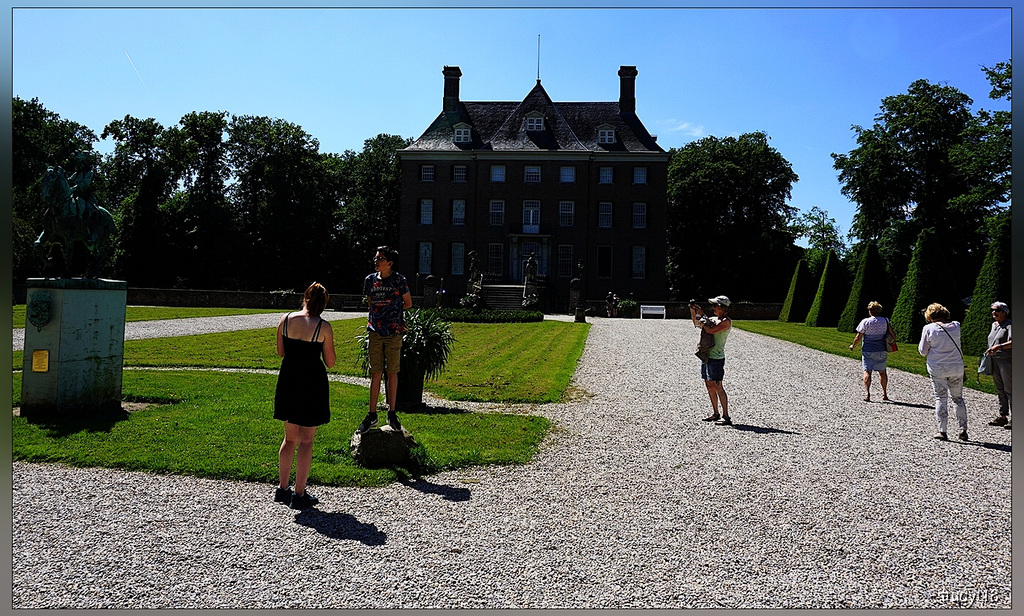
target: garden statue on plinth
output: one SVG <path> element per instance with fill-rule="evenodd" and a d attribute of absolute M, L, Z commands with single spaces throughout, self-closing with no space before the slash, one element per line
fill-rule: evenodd
<path fill-rule="evenodd" d="M 106 257 L 106 242 L 115 227 L 108 211 L 98 205 L 92 187 L 94 160 L 87 152 L 78 152 L 70 163 L 70 176 L 59 166 L 48 168 L 42 180 L 41 196 L 44 208 L 44 228 L 35 243 L 39 252 L 47 242 L 61 241 L 64 259 L 64 276 L 60 278 L 31 278 L 26 281 L 26 316 L 30 324 L 25 333 L 21 415 L 32 421 L 69 422 L 88 421 L 97 417 L 123 417 L 121 397 L 127 282 L 97 277 Z M 73 252 L 77 242 L 83 243 L 92 257 L 86 278 L 70 278 L 74 273 Z"/>
<path fill-rule="evenodd" d="M 584 298 L 584 292 L 582 288 L 582 283 L 584 270 L 582 261 L 577 261 L 577 268 L 576 277 L 570 281 L 570 308 L 572 308 L 575 316 L 574 321 L 584 323 L 586 322 L 585 316 L 586 312 L 586 301 Z"/>
<path fill-rule="evenodd" d="M 539 299 L 537 285 L 537 273 L 538 267 L 535 253 L 531 252 L 530 256 L 525 265 L 524 286 L 522 306 L 525 309 L 535 310 L 539 303 Z"/>
<path fill-rule="evenodd" d="M 469 272 L 467 280 L 466 294 L 460 301 L 460 306 L 470 308 L 475 312 L 479 312 L 484 307 L 484 303 L 482 295 L 483 279 L 483 274 L 480 268 L 477 252 L 475 250 L 468 253 L 469 263 Z"/>
<path fill-rule="evenodd" d="M 49 167 L 42 180 L 42 195 L 44 228 L 33 245 L 41 255 L 46 242 L 57 241 L 61 243 L 64 259 L 64 270 L 62 277 L 74 275 L 73 256 L 76 241 L 83 243 L 90 254 L 92 262 L 86 270 L 86 277 L 97 278 L 107 256 L 107 241 L 114 231 L 114 221 L 109 212 L 97 204 L 92 184 L 94 160 L 87 152 L 77 152 L 71 163 L 72 173 L 69 177 L 61 166 Z"/>

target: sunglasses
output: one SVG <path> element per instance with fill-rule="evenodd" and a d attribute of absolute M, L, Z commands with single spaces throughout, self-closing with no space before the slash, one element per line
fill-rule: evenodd
<path fill-rule="evenodd" d="M 376 257 L 372 260 L 376 263 L 377 262 L 387 261 L 388 260 L 384 257 Z"/>

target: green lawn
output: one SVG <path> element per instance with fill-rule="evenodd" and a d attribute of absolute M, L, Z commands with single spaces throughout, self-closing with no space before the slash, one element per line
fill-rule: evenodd
<path fill-rule="evenodd" d="M 61 463 L 271 483 L 277 482 L 277 451 L 283 436 L 282 423 L 272 418 L 276 375 L 204 372 L 130 370 L 124 372 L 123 390 L 127 401 L 152 401 L 158 404 L 130 414 L 129 419 L 76 426 L 49 426 L 33 424 L 20 417 L 13 417 L 13 456 L 14 460 Z M 459 412 L 431 414 L 402 413 L 402 421 L 422 447 L 416 454 L 424 463 L 412 469 L 367 469 L 357 466 L 349 454 L 349 442 L 354 429 L 366 412 L 367 390 L 361 387 L 331 382 L 331 421 L 318 429 L 309 481 L 315 485 L 380 486 L 414 473 L 427 473 L 482 464 L 512 464 L 529 462 L 550 426 L 547 419 L 537 416 Z M 19 404 L 21 374 L 15 374 L 15 405 Z"/>
<path fill-rule="evenodd" d="M 824 327 L 809 327 L 801 323 L 787 323 L 775 321 L 736 320 L 733 324 L 740 329 L 789 341 L 803 346 L 837 355 L 860 359 L 861 351 L 859 344 L 852 352 L 848 347 L 855 337 L 853 333 L 840 332 L 834 328 Z M 918 353 L 916 344 L 899 343 L 899 351 L 888 354 L 887 367 L 927 376 L 925 358 Z M 975 356 L 967 356 L 964 361 L 968 367 L 969 380 L 965 385 L 970 388 L 992 394 L 996 393 L 991 376 L 981 375 L 979 380 L 975 371 L 979 358 Z"/>
<path fill-rule="evenodd" d="M 280 422 L 272 419 L 275 374 L 264 374 L 150 370 L 146 367 L 280 368 L 272 328 L 266 329 L 125 342 L 125 369 L 122 389 L 125 401 L 157 403 L 120 421 L 58 427 L 31 424 L 19 417 L 13 418 L 13 459 L 110 467 L 253 481 L 276 482 L 276 454 L 282 435 Z M 366 486 L 383 485 L 412 472 L 426 473 L 471 465 L 524 463 L 530 460 L 551 426 L 546 418 L 517 414 L 453 412 L 452 413 L 402 413 L 402 420 L 420 444 L 417 469 L 366 470 L 355 465 L 348 452 L 352 432 L 365 413 L 368 395 L 365 387 L 331 383 L 332 420 L 318 431 L 310 480 L 313 484 Z M 457 341 L 446 371 L 425 388 L 452 400 L 547 402 L 561 400 L 583 349 L 589 325 L 550 321 L 525 324 L 452 324 Z M 366 324 L 363 318 L 333 322 L 338 359 L 332 373 L 359 375 L 355 337 Z M 21 372 L 14 372 L 14 406 L 20 404 Z M 22 366 L 22 352 L 14 353 L 14 366 Z"/>

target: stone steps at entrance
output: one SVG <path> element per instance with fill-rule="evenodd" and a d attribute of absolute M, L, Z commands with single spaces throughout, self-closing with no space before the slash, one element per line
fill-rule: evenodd
<path fill-rule="evenodd" d="M 523 285 L 484 285 L 482 289 L 482 295 L 486 304 L 489 309 L 502 310 L 518 310 L 522 309 L 523 292 Z"/>

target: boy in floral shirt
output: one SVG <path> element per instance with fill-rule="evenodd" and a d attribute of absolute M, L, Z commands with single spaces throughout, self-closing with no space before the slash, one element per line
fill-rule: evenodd
<path fill-rule="evenodd" d="M 377 404 L 383 372 L 387 372 L 386 394 L 388 407 L 388 426 L 399 432 L 402 428 L 395 411 L 402 339 L 405 328 L 403 310 L 412 307 L 411 293 L 406 278 L 392 269 L 398 255 L 398 251 L 389 246 L 379 246 L 374 259 L 375 271 L 364 279 L 363 294 L 367 299 L 369 309 L 367 325 L 369 341 L 369 358 L 371 377 L 369 405 L 369 412 L 357 428 L 357 432 L 364 433 L 377 424 Z"/>

